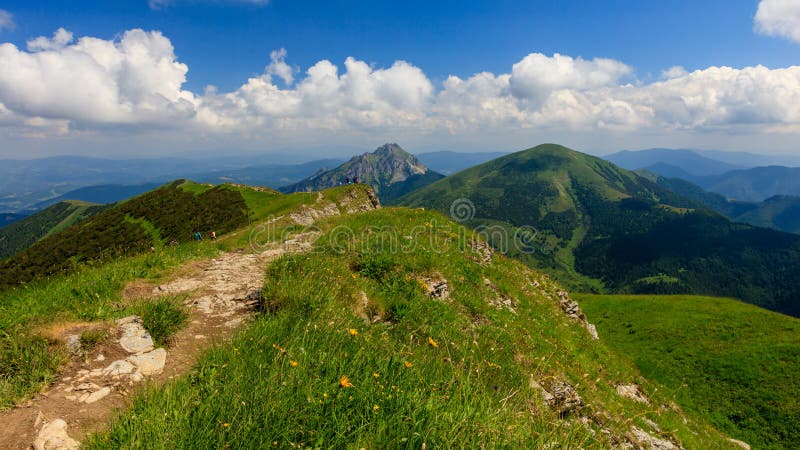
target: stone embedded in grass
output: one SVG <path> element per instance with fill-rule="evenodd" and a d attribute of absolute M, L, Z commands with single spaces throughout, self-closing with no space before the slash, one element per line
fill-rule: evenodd
<path fill-rule="evenodd" d="M 529 381 L 530 387 L 539 391 L 544 401 L 552 410 L 561 415 L 564 415 L 583 406 L 583 401 L 572 385 L 563 381 L 558 381 L 553 384 L 548 392 L 532 375 Z"/>
<path fill-rule="evenodd" d="M 67 434 L 67 423 L 62 419 L 57 419 L 50 422 L 45 423 L 33 444 L 34 450 L 77 450 L 80 444 Z"/>
<path fill-rule="evenodd" d="M 655 450 L 683 450 L 683 447 L 667 440 L 658 438 L 635 426 L 631 430 L 631 432 L 638 442 L 638 444 L 644 448 Z"/>
<path fill-rule="evenodd" d="M 142 324 L 142 320 L 136 316 L 130 316 L 117 321 L 121 334 L 119 341 L 120 345 L 129 353 L 142 353 L 150 351 L 154 348 L 154 343 L 152 338 Z"/>
<path fill-rule="evenodd" d="M 616 386 L 616 390 L 617 394 L 621 396 L 643 404 L 649 404 L 650 402 L 648 398 L 641 389 L 640 385 L 634 384 L 620 384 Z"/>
<path fill-rule="evenodd" d="M 150 352 L 141 354 L 134 355 L 129 357 L 127 360 L 137 367 L 139 373 L 144 376 L 148 376 L 161 373 L 165 365 L 167 352 L 161 347 Z"/>
<path fill-rule="evenodd" d="M 443 300 L 449 298 L 451 290 L 447 280 L 442 275 L 437 273 L 429 277 L 420 277 L 420 281 L 424 285 L 428 295 L 434 298 L 441 299 Z"/>

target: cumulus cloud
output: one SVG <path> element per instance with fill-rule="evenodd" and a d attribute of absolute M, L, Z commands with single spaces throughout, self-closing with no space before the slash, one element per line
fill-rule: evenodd
<path fill-rule="evenodd" d="M 27 49 L 30 51 L 58 50 L 63 48 L 73 41 L 73 34 L 63 28 L 59 28 L 54 34 L 52 38 L 49 38 L 42 36 L 32 39 L 27 42 Z"/>
<path fill-rule="evenodd" d="M 159 32 L 147 32 L 137 29 L 125 32 L 120 39 L 114 41 L 83 37 L 74 42 L 72 33 L 60 28 L 52 38 L 39 37 L 26 43 L 29 51 L 24 51 L 9 43 L 0 44 L 0 102 L 19 115 L 52 119 L 67 120 L 83 124 L 126 124 L 159 123 L 187 118 L 193 114 L 195 97 L 192 93 L 181 89 L 188 67 L 177 61 L 170 41 Z"/>
<path fill-rule="evenodd" d="M 796 0 L 761 0 L 758 7 L 754 20 L 755 24 L 755 30 L 759 33 L 771 36 L 782 37 L 800 43 L 800 3 Z"/>
<path fill-rule="evenodd" d="M 290 65 L 286 49 L 273 50 L 262 74 L 252 77 L 236 89 L 224 93 L 210 86 L 200 95 L 183 88 L 188 67 L 177 60 L 170 40 L 158 32 L 131 30 L 114 40 L 75 36 L 61 28 L 51 37 L 39 37 L 28 41 L 26 51 L 9 44 L 0 44 L 0 127 L 14 126 L 35 133 L 65 134 L 74 130 L 105 130 L 109 128 L 165 129 L 189 136 L 212 135 L 268 139 L 326 133 L 344 136 L 450 133 L 454 135 L 476 133 L 499 134 L 527 130 L 593 133 L 598 130 L 650 132 L 698 132 L 760 128 L 772 131 L 800 129 L 800 66 L 772 69 L 761 66 L 739 68 L 711 67 L 691 72 L 677 65 L 664 71 L 658 81 L 647 83 L 638 82 L 631 67 L 617 60 L 532 53 L 509 67 L 508 73 L 481 72 L 468 77 L 449 76 L 437 87 L 419 67 L 400 60 L 387 67 L 378 67 L 350 56 L 340 65 L 324 59 L 303 71 Z"/>
<path fill-rule="evenodd" d="M 276 75 L 282 79 L 286 85 L 291 85 L 293 82 L 294 69 L 285 62 L 287 54 L 286 49 L 282 48 L 279 50 L 275 50 L 270 53 L 270 62 L 265 71 L 268 75 Z"/>
<path fill-rule="evenodd" d="M 5 10 L 0 9 L 0 31 L 7 29 L 14 29 L 15 25 L 12 14 Z"/>
<path fill-rule="evenodd" d="M 581 58 L 574 58 L 556 53 L 552 57 L 539 53 L 531 53 L 513 66 L 510 81 L 512 90 L 515 96 L 522 98 L 544 99 L 552 92 L 561 89 L 583 90 L 597 88 L 617 83 L 621 77 L 632 72 L 631 68 L 620 62 L 610 59 L 598 58 L 588 61 Z"/>

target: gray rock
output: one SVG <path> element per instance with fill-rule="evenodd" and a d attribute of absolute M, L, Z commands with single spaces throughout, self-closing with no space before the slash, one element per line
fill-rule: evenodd
<path fill-rule="evenodd" d="M 61 419 L 56 419 L 51 422 L 45 423 L 33 444 L 34 450 L 77 450 L 80 443 L 69 437 L 67 433 L 67 425 L 65 421 Z"/>
<path fill-rule="evenodd" d="M 620 384 L 616 386 L 616 390 L 617 394 L 621 396 L 643 404 L 649 404 L 650 402 L 648 398 L 641 389 L 640 385 L 634 384 Z"/>
<path fill-rule="evenodd" d="M 631 432 L 641 446 L 646 449 L 655 450 L 684 450 L 681 446 L 677 445 L 670 441 L 658 438 L 637 427 L 632 427 Z"/>
<path fill-rule="evenodd" d="M 148 376 L 161 373 L 163 371 L 166 361 L 167 350 L 159 348 L 146 353 L 129 356 L 128 361 L 137 367 L 139 373 L 144 376 Z"/>
<path fill-rule="evenodd" d="M 90 394 L 87 398 L 82 401 L 88 404 L 94 403 L 100 400 L 110 394 L 111 390 L 109 387 L 104 387 L 99 390 Z"/>
<path fill-rule="evenodd" d="M 151 337 L 147 331 L 142 325 L 141 319 L 136 317 L 132 320 L 127 320 L 130 318 L 121 319 L 126 321 L 120 325 L 121 336 L 119 340 L 120 345 L 129 353 L 142 353 L 150 351 L 154 348 L 154 343 Z"/>
<path fill-rule="evenodd" d="M 130 362 L 126 360 L 118 360 L 113 362 L 107 367 L 102 371 L 103 375 L 111 377 L 119 377 L 125 375 L 129 375 L 136 371 L 136 367 Z"/>

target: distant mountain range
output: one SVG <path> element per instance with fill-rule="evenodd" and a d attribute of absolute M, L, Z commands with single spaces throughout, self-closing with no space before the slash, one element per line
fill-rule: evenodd
<path fill-rule="evenodd" d="M 438 152 L 433 152 L 417 154 L 417 158 L 425 165 L 432 170 L 445 175 L 449 175 L 479 164 L 495 159 L 508 154 L 510 152 L 492 152 L 470 153 L 447 151 L 440 151 Z"/>
<path fill-rule="evenodd" d="M 620 168 L 606 161 L 556 145 L 543 145 L 488 162 L 443 179 L 399 199 L 400 205 L 433 208 L 450 215 L 454 204 L 468 200 L 474 207 L 467 223 L 474 226 L 494 225 L 506 229 L 509 237 L 523 236 L 526 252 L 509 246 L 510 253 L 537 267 L 548 268 L 563 281 L 580 290 L 644 293 L 697 293 L 737 297 L 760 306 L 794 315 L 800 315 L 800 288 L 796 282 L 800 274 L 800 236 L 736 223 L 635 173 Z"/>
<path fill-rule="evenodd" d="M 287 193 L 309 191 L 318 191 L 355 181 L 369 185 L 374 189 L 383 203 L 390 203 L 395 199 L 405 194 L 444 177 L 440 174 L 430 170 L 414 156 L 404 150 L 398 144 L 385 144 L 372 152 L 355 156 L 343 164 L 333 169 L 321 171 L 297 183 L 280 188 L 281 191 Z"/>
<path fill-rule="evenodd" d="M 692 150 L 656 148 L 636 151 L 623 151 L 602 157 L 623 169 L 634 170 L 646 168 L 664 176 L 672 176 L 671 174 L 667 174 L 651 168 L 660 165 L 669 165 L 669 169 L 675 168 L 680 169 L 681 173 L 686 173 L 693 176 L 717 175 L 730 171 L 743 168 L 744 166 L 731 164 L 704 156 Z"/>
<path fill-rule="evenodd" d="M 745 163 L 761 162 L 777 160 L 792 161 L 790 157 L 770 157 L 743 153 L 740 159 L 734 159 L 735 152 L 704 152 L 692 150 L 650 149 L 638 151 L 623 151 L 603 157 L 623 168 L 631 170 L 645 170 L 667 178 L 679 178 L 693 183 L 708 191 L 720 194 L 729 199 L 750 202 L 759 202 L 774 196 L 800 196 L 800 167 L 788 167 L 775 165 L 751 166 Z M 725 161 L 713 159 L 706 155 L 716 155 L 740 162 L 738 166 Z"/>

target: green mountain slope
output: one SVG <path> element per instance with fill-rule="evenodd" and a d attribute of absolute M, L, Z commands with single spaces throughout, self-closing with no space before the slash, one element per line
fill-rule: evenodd
<path fill-rule="evenodd" d="M 800 197 L 784 196 L 774 196 L 760 202 L 746 202 L 727 199 L 722 195 L 706 191 L 702 188 L 688 181 L 677 178 L 668 178 L 655 176 L 656 182 L 660 185 L 716 211 L 734 221 L 794 233 L 800 233 Z"/>
<path fill-rule="evenodd" d="M 29 247 L 39 240 L 51 234 L 57 233 L 80 221 L 97 214 L 105 209 L 106 205 L 100 205 L 78 201 L 63 201 L 0 229 L 0 259 L 9 257 Z"/>
<path fill-rule="evenodd" d="M 372 187 L 383 203 L 388 203 L 405 194 L 440 179 L 443 175 L 431 171 L 415 157 L 396 144 L 385 144 L 371 153 L 365 153 L 354 157 L 338 167 L 315 174 L 297 183 L 279 189 L 283 192 L 294 192 L 317 191 L 345 184 L 350 180 L 357 180 Z"/>
<path fill-rule="evenodd" d="M 727 219 L 708 210 L 695 209 L 697 203 L 676 194 L 632 172 L 621 169 L 606 161 L 558 146 L 547 144 L 513 154 L 466 170 L 416 191 L 398 200 L 403 205 L 432 208 L 459 216 L 459 206 L 467 205 L 466 223 L 487 230 L 495 246 L 523 259 L 535 267 L 551 268 L 558 278 L 580 290 L 645 293 L 692 293 L 733 296 L 767 308 L 800 316 L 800 290 L 795 281 L 800 274 L 800 237 L 788 234 L 732 223 Z"/>
<path fill-rule="evenodd" d="M 317 224 L 322 232 L 311 253 L 284 256 L 267 268 L 267 280 L 263 288 L 264 310 L 234 341 L 211 350 L 189 376 L 140 394 L 108 430 L 85 443 L 86 448 L 162 447 L 167 448 L 615 448 L 625 444 L 649 447 L 633 429 L 647 430 L 665 443 L 680 442 L 686 448 L 736 448 L 699 416 L 684 412 L 638 373 L 625 358 L 612 353 L 601 341 L 593 341 L 579 322 L 566 316 L 559 305 L 559 287 L 540 274 L 500 254 L 483 261 L 468 243 L 455 239 L 467 231 L 434 212 L 391 208 L 329 219 Z M 618 383 L 639 383 L 651 400 L 647 405 L 617 395 Z M 541 391 L 572 392 L 570 406 L 560 400 L 546 400 Z M 447 295 L 432 296 L 430 279 L 448 284 Z M 397 239 L 403 241 L 405 252 L 389 244 Z"/>
<path fill-rule="evenodd" d="M 800 321 L 730 299 L 683 296 L 604 296 L 582 295 L 577 297 L 587 314 L 595 320 L 602 336 L 619 352 L 630 356 L 645 376 L 662 384 L 668 394 L 677 398 L 679 404 L 709 419 L 715 426 L 759 449 L 800 448 L 800 375 L 797 371 L 797 362 L 800 358 Z"/>

